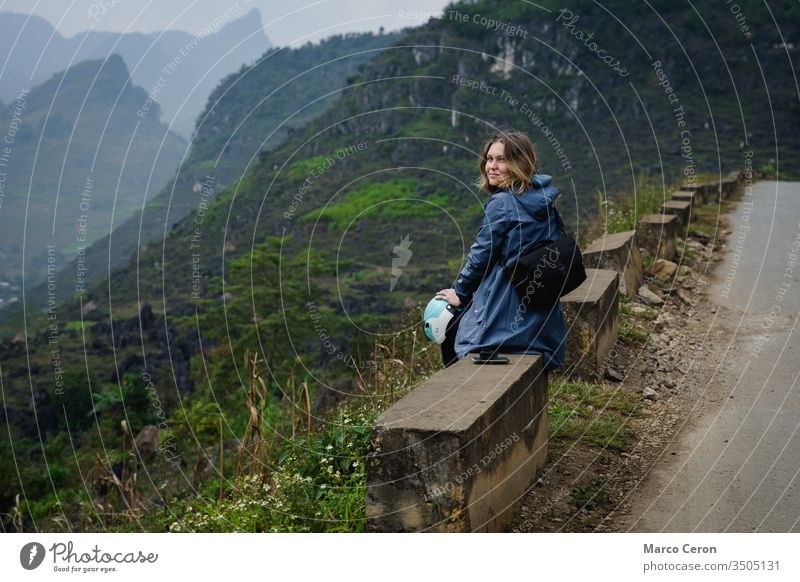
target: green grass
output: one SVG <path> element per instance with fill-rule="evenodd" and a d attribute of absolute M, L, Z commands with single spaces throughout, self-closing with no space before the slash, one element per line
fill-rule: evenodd
<path fill-rule="evenodd" d="M 392 179 L 382 183 L 367 183 L 345 194 L 328 206 L 313 211 L 303 216 L 302 221 L 314 221 L 318 219 L 329 223 L 339 229 L 347 228 L 352 222 L 364 219 L 374 219 L 390 221 L 414 218 L 422 218 L 433 219 L 440 215 L 439 206 L 448 206 L 451 202 L 441 192 L 421 199 L 417 192 L 416 179 Z"/>
<path fill-rule="evenodd" d="M 320 156 L 316 156 L 310 158 L 298 161 L 291 165 L 288 172 L 289 179 L 294 182 L 302 182 L 309 178 L 313 178 L 332 166 L 335 162 L 334 157 Z"/>
<path fill-rule="evenodd" d="M 638 329 L 631 324 L 627 324 L 621 321 L 618 332 L 620 339 L 625 343 L 642 345 L 647 342 L 648 334 L 645 332 Z"/>
<path fill-rule="evenodd" d="M 572 498 L 578 507 L 590 511 L 600 506 L 609 500 L 609 496 L 605 488 L 605 481 L 601 478 L 595 477 L 587 483 L 574 487 L 571 493 Z"/>
<path fill-rule="evenodd" d="M 633 442 L 633 434 L 626 426 L 626 422 L 629 417 L 638 414 L 641 409 L 641 400 L 639 396 L 628 392 L 616 385 L 594 384 L 581 381 L 568 381 L 560 378 L 550 386 L 551 397 L 549 404 L 549 427 L 551 439 L 566 441 L 578 441 L 615 450 L 626 451 Z"/>
<path fill-rule="evenodd" d="M 658 310 L 637 305 L 638 308 L 645 308 L 643 312 L 634 313 L 632 304 L 626 296 L 622 296 L 619 305 L 619 319 L 618 336 L 624 342 L 630 344 L 642 344 L 646 343 L 648 337 L 648 333 L 637 326 L 641 320 L 652 321 L 658 316 Z M 657 283 L 656 279 L 653 283 Z"/>
<path fill-rule="evenodd" d="M 403 135 L 406 137 L 435 137 L 443 139 L 449 138 L 452 131 L 450 120 L 450 115 L 442 111 L 428 110 L 421 114 L 417 114 L 413 120 L 405 124 L 403 128 Z"/>
<path fill-rule="evenodd" d="M 96 323 L 95 321 L 70 321 L 65 325 L 65 329 L 69 331 L 79 331 L 83 329 L 87 329 Z"/>
<path fill-rule="evenodd" d="M 684 243 L 681 247 L 678 252 L 680 257 L 683 257 L 684 260 L 689 259 L 696 259 L 698 255 L 696 250 L 694 248 L 690 247 L 684 242 Z"/>

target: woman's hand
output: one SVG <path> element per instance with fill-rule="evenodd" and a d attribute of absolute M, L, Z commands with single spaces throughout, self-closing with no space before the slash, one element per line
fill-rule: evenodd
<path fill-rule="evenodd" d="M 441 290 L 436 294 L 435 299 L 441 299 L 447 301 L 451 305 L 455 307 L 461 307 L 461 302 L 457 295 L 456 296 L 455 290 L 451 288 L 452 289 L 447 289 Z"/>

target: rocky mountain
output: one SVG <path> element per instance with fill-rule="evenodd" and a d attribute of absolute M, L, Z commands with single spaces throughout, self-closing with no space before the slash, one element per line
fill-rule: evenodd
<path fill-rule="evenodd" d="M 149 97 L 160 105 L 160 110 L 146 110 L 146 103 L 139 104 L 145 113 L 169 125 L 170 129 L 188 139 L 194 128 L 194 121 L 205 106 L 208 96 L 221 79 L 261 56 L 272 45 L 263 31 L 260 13 L 254 7 L 246 12 L 237 4 L 212 19 L 198 34 L 170 30 L 148 33 L 113 33 L 90 30 L 68 38 L 61 35 L 44 19 L 31 15 L 0 12 L 0 53 L 7 56 L 0 80 L 0 98 L 7 101 L 13 100 L 19 90 L 41 83 L 52 75 L 84 60 L 104 59 L 115 53 L 121 56 L 131 73 L 132 82 L 145 89 Z"/>
<path fill-rule="evenodd" d="M 107 60 L 86 61 L 70 68 L 29 91 L 21 90 L 0 116 L 0 130 L 3 134 L 2 169 L 0 220 L 0 283 L 0 302 L 7 303 L 21 298 L 23 284 L 30 290 L 54 275 L 145 204 L 168 181 L 184 154 L 185 142 L 158 121 L 158 114 L 148 118 L 137 117 L 137 111 L 148 97 L 144 90 L 131 84 L 127 68 L 121 57 L 112 54 Z M 65 290 L 57 300 L 68 299 L 72 293 Z"/>

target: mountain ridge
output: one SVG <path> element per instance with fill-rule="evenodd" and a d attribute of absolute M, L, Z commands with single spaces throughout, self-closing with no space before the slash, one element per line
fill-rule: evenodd
<path fill-rule="evenodd" d="M 37 16 L 6 12 L 0 12 L 0 51 L 8 55 L 0 81 L 0 97 L 7 101 L 21 87 L 30 87 L 81 61 L 104 58 L 113 53 L 121 54 L 130 72 L 133 82 L 151 93 L 167 65 L 175 65 L 168 76 L 168 82 L 159 91 L 164 121 L 172 124 L 172 129 L 185 138 L 190 137 L 195 119 L 204 106 L 208 94 L 222 78 L 259 57 L 272 44 L 264 33 L 259 10 L 254 7 L 242 15 L 230 9 L 209 22 L 198 34 L 170 30 L 147 33 L 124 33 L 87 30 L 65 38 L 46 20 Z"/>
<path fill-rule="evenodd" d="M 8 301 L 18 296 L 23 283 L 30 288 L 44 281 L 48 273 L 76 257 L 79 249 L 99 238 L 104 229 L 108 230 L 129 216 L 141 204 L 148 185 L 160 189 L 179 162 L 185 143 L 155 119 L 141 120 L 136 117 L 136 110 L 147 96 L 144 90 L 131 84 L 124 61 L 116 54 L 107 59 L 82 62 L 22 94 L 0 115 L 0 123 L 7 126 L 5 138 L 7 151 L 3 180 L 4 203 L 0 217 L 0 227 L 5 235 L 0 247 L 3 262 L 0 279 L 12 285 L 0 289 L 0 299 Z M 79 221 L 87 225 L 78 241 L 77 234 Z"/>

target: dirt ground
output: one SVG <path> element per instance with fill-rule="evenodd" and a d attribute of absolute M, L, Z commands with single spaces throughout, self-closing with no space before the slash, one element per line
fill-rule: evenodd
<path fill-rule="evenodd" d="M 707 299 L 706 291 L 724 251 L 723 242 L 730 233 L 728 223 L 722 221 L 712 253 L 712 241 L 704 236 L 690 237 L 687 245 L 692 251 L 675 260 L 683 268 L 661 285 L 646 273 L 645 283 L 664 298 L 664 304 L 646 308 L 640 297 L 630 303 L 637 327 L 647 336 L 644 342 L 618 341 L 607 363 L 612 372 L 602 381 L 609 383 L 619 381 L 617 387 L 642 397 L 643 407 L 638 415 L 629 417 L 625 424 L 634 434 L 634 444 L 625 452 L 574 441 L 566 442 L 551 439 L 548 463 L 538 481 L 524 499 L 511 528 L 511 532 L 602 532 L 625 531 L 631 496 L 653 468 L 674 452 L 670 450 L 679 431 L 688 427 L 694 411 L 724 398 L 713 387 L 714 366 L 704 365 L 707 361 L 719 361 L 726 342 L 725 326 L 718 323 L 724 314 Z M 657 310 L 658 316 L 653 318 L 653 309 Z M 716 326 L 709 322 L 716 317 Z M 650 317 L 638 317 L 639 312 Z"/>

